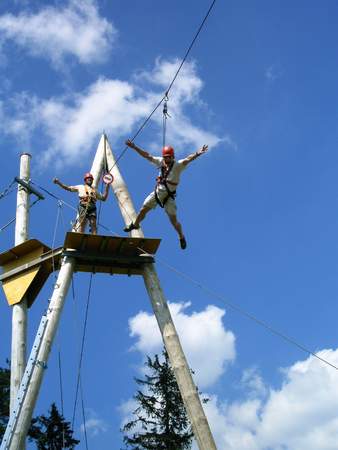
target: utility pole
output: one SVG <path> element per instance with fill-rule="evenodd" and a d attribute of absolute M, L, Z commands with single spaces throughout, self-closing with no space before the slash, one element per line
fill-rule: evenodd
<path fill-rule="evenodd" d="M 11 372 L 10 395 L 10 412 L 12 412 L 25 367 L 26 363 L 27 329 L 27 302 L 25 298 L 19 303 L 12 306 L 12 335 L 11 358 Z M 15 246 L 25 242 L 28 238 L 29 212 L 29 193 L 26 188 L 19 184 L 18 185 L 16 215 L 15 238 Z M 30 164 L 31 156 L 28 152 L 20 155 L 20 178 L 28 183 L 30 178 Z"/>
<path fill-rule="evenodd" d="M 212 434 L 198 394 L 198 390 L 194 382 L 167 304 L 160 283 L 154 264 L 149 263 L 144 265 L 143 276 L 145 285 L 149 295 L 155 316 L 157 320 L 168 355 L 191 423 L 196 441 L 200 450 L 217 450 Z M 106 142 L 107 161 L 110 172 L 114 178 L 112 186 L 126 225 L 135 220 L 136 212 L 126 185 L 118 168 L 113 154 L 108 142 Z M 132 231 L 132 237 L 143 237 L 144 235 L 141 228 Z"/>

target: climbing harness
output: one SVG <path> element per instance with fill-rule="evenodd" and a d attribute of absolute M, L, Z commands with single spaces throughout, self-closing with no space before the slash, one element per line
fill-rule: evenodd
<path fill-rule="evenodd" d="M 161 208 L 164 208 L 167 201 L 171 198 L 175 201 L 176 195 L 176 189 L 175 191 L 171 191 L 168 186 L 168 184 L 175 186 L 179 183 L 175 183 L 168 180 L 167 179 L 175 163 L 175 161 L 171 161 L 170 165 L 165 167 L 163 163 L 162 162 L 160 169 L 159 175 L 156 179 L 157 184 L 156 184 L 154 192 L 155 197 L 156 201 Z M 161 201 L 158 195 L 157 191 L 158 185 L 162 185 L 166 188 L 167 196 Z"/>

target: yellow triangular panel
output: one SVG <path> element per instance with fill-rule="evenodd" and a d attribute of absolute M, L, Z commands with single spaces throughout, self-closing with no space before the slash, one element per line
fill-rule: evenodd
<path fill-rule="evenodd" d="M 25 295 L 32 282 L 36 276 L 39 270 L 39 267 L 35 267 L 31 269 L 24 272 L 26 273 L 16 275 L 3 283 L 3 288 L 9 305 L 13 305 L 21 302 Z"/>

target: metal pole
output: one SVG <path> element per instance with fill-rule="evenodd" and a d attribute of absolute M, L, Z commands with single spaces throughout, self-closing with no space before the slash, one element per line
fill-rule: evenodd
<path fill-rule="evenodd" d="M 214 440 L 195 385 L 176 330 L 154 266 L 153 264 L 145 264 L 143 274 L 144 280 L 153 308 L 174 373 L 191 423 L 198 446 L 200 450 L 217 450 Z M 107 140 L 106 144 L 107 160 L 110 171 L 114 177 L 114 181 L 112 187 L 117 198 L 124 221 L 128 225 L 136 216 L 136 212 L 126 185 L 117 166 L 113 153 Z M 132 231 L 132 236 L 137 237 L 144 237 L 141 227 L 140 229 Z"/>
<path fill-rule="evenodd" d="M 26 390 L 24 399 L 15 429 L 14 435 L 7 450 L 14 450 L 21 449 L 24 444 L 29 427 L 43 377 L 54 338 L 71 280 L 74 269 L 75 262 L 74 258 L 68 257 L 64 257 L 51 299 L 46 316 L 47 320 L 46 328 L 39 352 L 35 364 L 31 378 Z"/>
<path fill-rule="evenodd" d="M 10 412 L 12 412 L 17 394 L 25 368 L 26 360 L 27 324 L 27 302 L 24 298 L 20 303 L 12 306 L 12 334 L 11 357 Z M 20 244 L 28 239 L 29 205 L 29 191 L 18 183 L 16 216 L 15 237 L 15 246 Z M 30 180 L 30 165 L 31 155 L 27 153 L 23 153 L 20 158 L 20 178 L 27 182 Z"/>

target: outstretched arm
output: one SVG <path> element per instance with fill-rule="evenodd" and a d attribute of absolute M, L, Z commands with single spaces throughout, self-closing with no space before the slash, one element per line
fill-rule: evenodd
<path fill-rule="evenodd" d="M 152 155 L 142 149 L 135 144 L 129 138 L 125 143 L 127 146 L 133 149 L 141 156 L 146 159 L 150 161 L 152 161 Z"/>
<path fill-rule="evenodd" d="M 62 188 L 68 191 L 73 192 L 77 192 L 78 190 L 77 188 L 70 186 L 68 186 L 62 183 L 57 177 L 53 178 L 53 182 L 58 185 Z"/>
<path fill-rule="evenodd" d="M 101 195 L 100 200 L 102 201 L 106 201 L 106 200 L 108 196 L 109 190 L 109 186 L 110 186 L 109 184 L 105 184 L 105 189 L 103 194 Z"/>
<path fill-rule="evenodd" d="M 188 164 L 203 154 L 208 150 L 208 145 L 203 145 L 203 147 L 199 150 L 194 153 L 191 154 L 186 157 L 183 161 L 183 165 L 187 165 Z"/>

